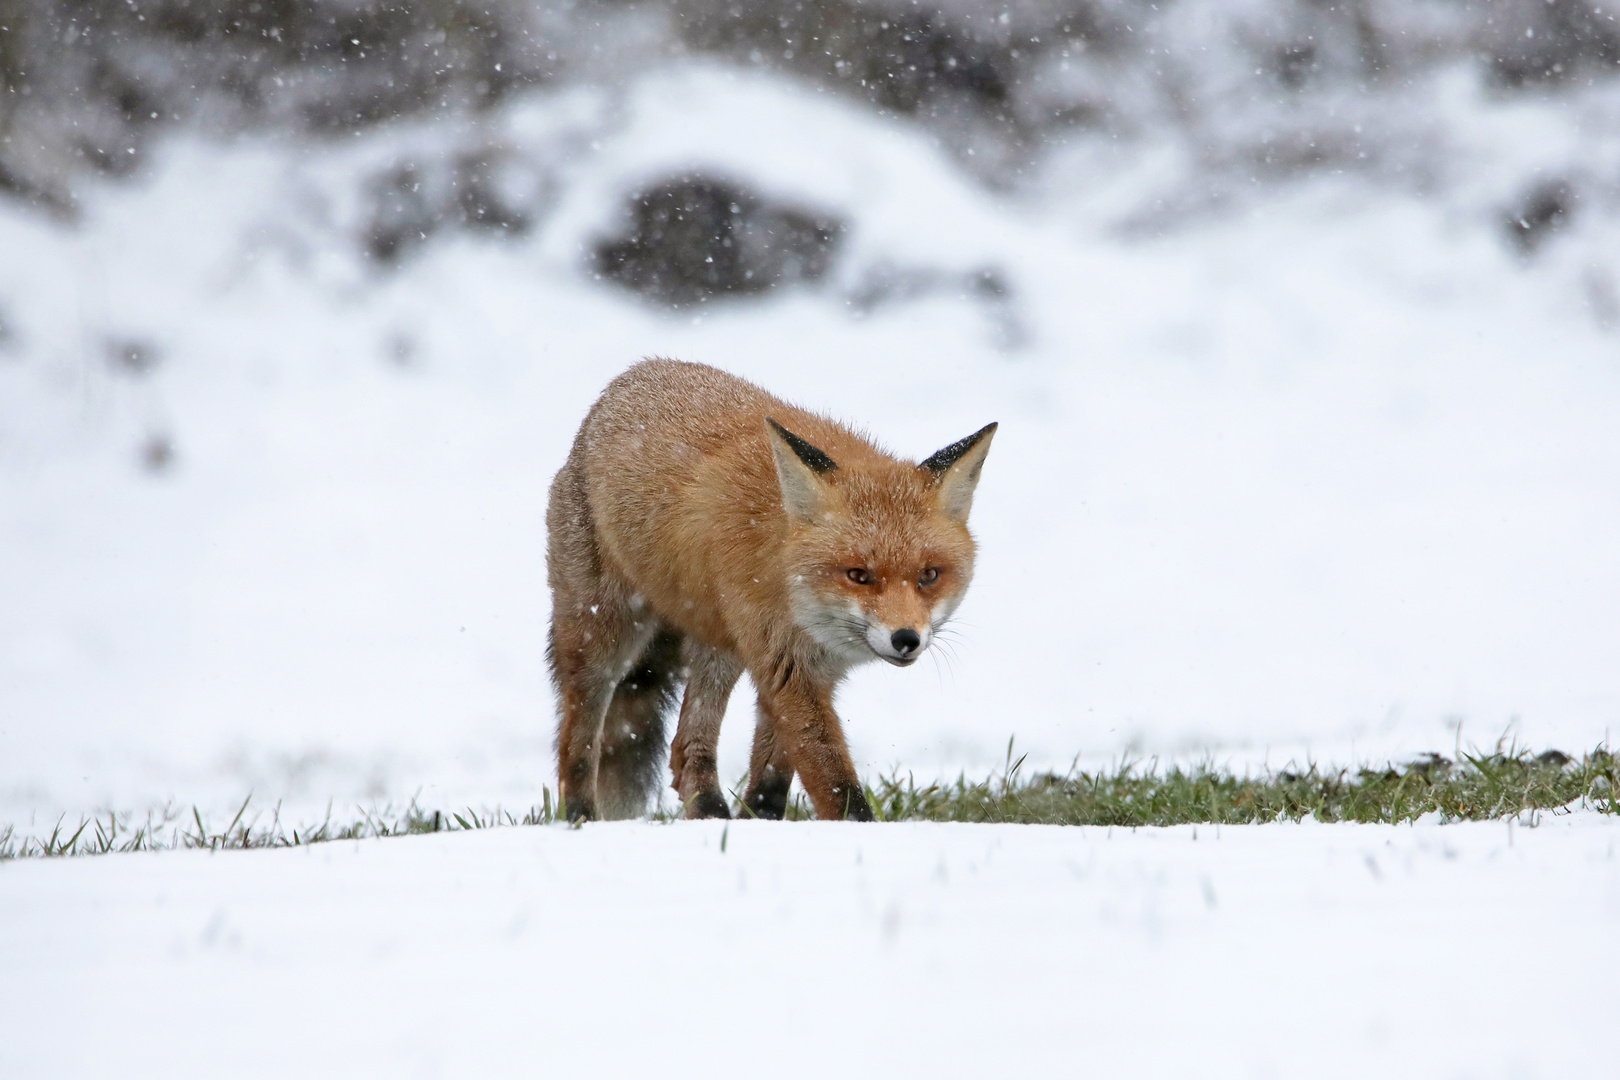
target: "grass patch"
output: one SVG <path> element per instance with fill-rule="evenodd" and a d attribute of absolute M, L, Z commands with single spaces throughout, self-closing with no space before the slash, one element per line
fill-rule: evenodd
<path fill-rule="evenodd" d="M 1497 819 L 1534 810 L 1554 810 L 1576 804 L 1607 814 L 1620 813 L 1620 757 L 1601 746 L 1578 758 L 1555 750 L 1539 753 L 1500 743 L 1492 752 L 1459 754 L 1456 761 L 1434 754 L 1380 768 L 1281 770 L 1239 775 L 1211 764 L 1161 769 L 1156 762 L 1125 762 L 1105 772 L 1025 773 L 1010 744 L 1003 772 L 974 782 L 961 775 L 954 783 L 918 786 L 911 777 L 883 776 L 866 788 L 869 801 L 880 820 L 1128 826 L 1296 821 L 1399 823 L 1437 812 L 1446 821 Z M 506 810 L 445 812 L 420 808 L 414 800 L 401 810 L 356 808 L 353 818 L 334 824 L 330 808 L 321 824 L 290 827 L 281 822 L 279 810 L 251 811 L 249 798 L 223 827 L 213 827 L 195 807 L 188 814 L 167 807 L 136 824 L 130 816 L 109 813 L 79 820 L 70 829 L 64 817 L 47 837 L 17 836 L 13 827 L 0 828 L 0 861 L 158 850 L 232 850 L 289 847 L 332 841 L 558 823 L 557 806 L 547 787 L 541 803 L 518 815 Z M 789 820 L 805 820 L 814 816 L 800 794 L 788 805 Z M 670 820 L 677 814 L 661 813 L 655 819 Z"/>
<path fill-rule="evenodd" d="M 1617 813 L 1616 791 L 1620 784 L 1620 758 L 1602 746 L 1576 759 L 1557 750 L 1538 753 L 1501 743 L 1490 753 L 1460 754 L 1456 761 L 1431 753 L 1409 763 L 1378 768 L 1281 770 L 1243 776 L 1209 765 L 1161 769 L 1155 764 L 1124 763 L 1109 771 L 1022 774 L 1023 758 L 1013 760 L 1009 743 L 1008 763 L 1001 776 L 920 787 L 909 778 L 886 777 L 867 789 L 870 802 L 881 820 L 1033 823 L 1077 825 L 1160 826 L 1209 823 L 1240 824 L 1313 819 L 1325 822 L 1397 823 L 1437 812 L 1445 820 L 1487 820 L 1578 803 L 1605 813 Z M 811 816 L 801 802 L 794 805 L 797 815 Z"/>
<path fill-rule="evenodd" d="M 14 825 L 0 828 L 0 861 L 19 858 L 44 858 L 136 852 L 199 849 L 216 851 L 293 847 L 316 843 L 511 826 L 551 824 L 557 819 L 549 787 L 543 789 L 543 802 L 520 815 L 500 808 L 480 812 L 469 808 L 449 813 L 421 808 L 414 800 L 403 809 L 356 807 L 353 818 L 334 824 L 330 804 L 323 823 L 289 827 L 280 820 L 279 805 L 268 812 L 249 812 L 251 795 L 223 828 L 212 827 L 196 807 L 185 813 L 171 806 L 149 814 L 137 825 L 131 815 L 107 813 L 80 820 L 71 828 L 60 818 L 49 837 L 17 836 Z"/>

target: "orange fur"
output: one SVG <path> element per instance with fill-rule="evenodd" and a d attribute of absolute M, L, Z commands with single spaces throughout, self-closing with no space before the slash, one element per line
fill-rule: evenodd
<path fill-rule="evenodd" d="M 792 775 L 798 773 L 819 817 L 871 818 L 831 698 L 849 667 L 874 658 L 910 664 L 954 608 L 971 579 L 975 546 L 964 522 L 994 424 L 920 465 L 894 458 L 836 421 L 790 406 L 742 380 L 705 365 L 650 359 L 613 380 L 588 415 L 551 490 L 548 561 L 554 604 L 550 657 L 562 707 L 558 746 L 561 789 L 571 817 L 631 816 L 645 806 L 648 765 L 662 752 L 662 729 L 647 694 L 687 682 L 669 765 L 689 816 L 727 815 L 714 764 L 720 721 L 737 678 L 746 670 L 758 694 L 758 720 L 745 808 L 759 816 L 781 816 Z"/>

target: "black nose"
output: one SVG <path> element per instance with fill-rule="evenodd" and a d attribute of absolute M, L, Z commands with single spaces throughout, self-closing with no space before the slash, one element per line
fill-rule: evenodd
<path fill-rule="evenodd" d="M 904 628 L 894 632 L 891 637 L 891 643 L 894 649 L 903 656 L 908 655 L 913 652 L 920 646 L 921 640 L 919 635 L 915 630 Z"/>

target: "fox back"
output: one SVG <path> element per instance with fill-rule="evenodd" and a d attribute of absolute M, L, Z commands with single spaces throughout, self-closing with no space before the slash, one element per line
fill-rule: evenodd
<path fill-rule="evenodd" d="M 915 662 L 956 607 L 973 575 L 974 543 L 965 525 L 994 424 L 918 463 L 896 459 L 842 424 L 788 405 L 745 381 L 705 365 L 653 359 L 634 366 L 610 384 L 587 417 L 553 488 L 548 521 L 553 613 L 551 658 L 562 707 L 559 741 L 560 782 L 570 814 L 581 817 L 640 813 L 663 752 L 662 708 L 684 675 L 686 690 L 671 760 L 676 787 L 692 816 L 729 814 L 714 771 L 714 750 L 726 701 L 740 673 L 747 670 L 760 696 L 753 760 L 744 806 L 759 816 L 781 816 L 791 778 L 797 772 L 820 817 L 870 816 L 830 701 L 833 689 L 852 665 L 878 659 L 903 667 Z"/>

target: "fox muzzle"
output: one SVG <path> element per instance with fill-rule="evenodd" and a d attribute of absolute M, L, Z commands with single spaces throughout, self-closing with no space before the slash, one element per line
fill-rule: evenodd
<path fill-rule="evenodd" d="M 870 625 L 866 634 L 867 644 L 879 657 L 896 666 L 910 666 L 927 647 L 929 635 L 910 627 L 904 627 L 891 631 L 880 625 Z"/>

